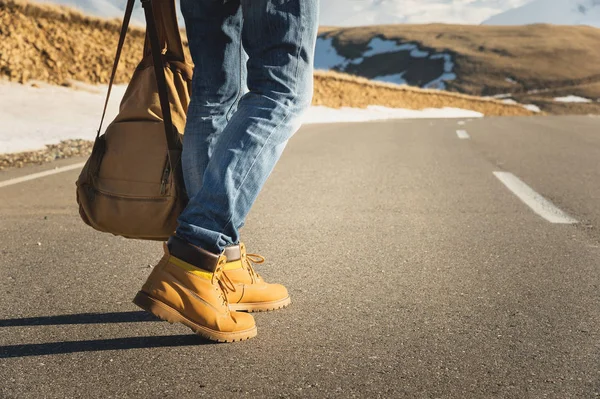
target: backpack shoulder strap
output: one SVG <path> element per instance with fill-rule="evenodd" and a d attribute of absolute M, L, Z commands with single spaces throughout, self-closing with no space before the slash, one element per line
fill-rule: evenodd
<path fill-rule="evenodd" d="M 168 144 L 168 154 L 171 171 L 176 171 L 178 166 L 181 154 L 181 147 L 177 132 L 174 129 L 171 113 L 168 93 L 162 53 L 156 26 L 156 22 L 153 10 L 152 0 L 142 0 L 142 4 L 145 14 L 147 26 L 147 34 L 150 44 L 153 59 L 153 63 L 157 85 L 167 144 Z"/>
<path fill-rule="evenodd" d="M 102 115 L 96 138 L 97 139 L 100 135 L 104 119 L 106 114 L 107 108 L 115 78 L 122 50 L 127 33 L 134 5 L 135 0 L 128 0 L 127 3 L 125 13 L 123 19 L 120 35 L 115 58 L 112 70 L 107 93 L 105 101 Z"/>
<path fill-rule="evenodd" d="M 157 0 L 152 2 L 152 6 L 154 17 L 155 25 L 157 32 L 161 51 L 165 58 L 171 61 L 175 60 L 182 62 L 186 62 L 186 57 L 179 27 L 175 0 Z M 144 56 L 151 56 L 151 45 L 148 37 L 146 37 L 144 48 Z"/>

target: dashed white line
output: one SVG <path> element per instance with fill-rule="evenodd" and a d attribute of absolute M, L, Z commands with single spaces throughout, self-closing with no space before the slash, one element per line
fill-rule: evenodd
<path fill-rule="evenodd" d="M 0 181 L 0 188 L 32 180 L 56 174 L 76 169 L 81 168 L 86 164 L 83 162 L 53 169 L 46 171 L 28 175 L 17 178 L 7 180 L 3 181 Z"/>
<path fill-rule="evenodd" d="M 465 125 L 465 122 L 463 121 L 458 121 L 458 125 L 462 125 L 460 126 Z"/>
<path fill-rule="evenodd" d="M 552 203 L 534 190 L 513 174 L 508 172 L 493 172 L 494 175 L 514 194 L 523 202 L 527 205 L 536 213 L 543 218 L 552 223 L 561 224 L 574 224 L 579 222 L 568 215 L 558 208 Z"/>
<path fill-rule="evenodd" d="M 458 138 L 463 139 L 470 139 L 470 137 L 468 133 L 464 130 L 457 130 L 456 133 L 458 137 Z"/>

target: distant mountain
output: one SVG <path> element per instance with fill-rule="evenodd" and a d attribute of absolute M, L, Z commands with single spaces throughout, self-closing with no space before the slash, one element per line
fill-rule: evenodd
<path fill-rule="evenodd" d="M 413 24 L 428 23 L 478 24 L 491 16 L 522 5 L 531 0 L 321 0 L 321 25 L 326 26 L 358 26 L 407 23 Z"/>
<path fill-rule="evenodd" d="M 487 18 L 513 8 L 521 6 L 531 0 L 322 0 L 320 10 L 321 18 L 320 22 L 322 26 L 357 26 L 404 23 L 431 23 L 435 22 L 461 24 L 478 24 Z M 127 0 L 31 0 L 46 3 L 53 3 L 71 6 L 91 15 L 108 18 L 121 17 Z M 134 23 L 143 24 L 143 15 L 138 1 L 136 13 L 134 17 Z"/>
<path fill-rule="evenodd" d="M 547 23 L 561 25 L 588 25 L 596 27 L 600 27 L 600 0 L 535 0 L 522 6 L 503 12 L 484 21 L 483 24 L 490 25 L 521 25 L 537 23 Z"/>

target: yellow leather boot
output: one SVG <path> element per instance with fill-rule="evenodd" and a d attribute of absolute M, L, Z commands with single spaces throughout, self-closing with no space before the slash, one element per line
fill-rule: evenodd
<path fill-rule="evenodd" d="M 291 302 L 287 290 L 283 285 L 266 283 L 262 278 L 253 268 L 252 263 L 262 264 L 265 260 L 262 256 L 255 254 L 248 254 L 243 243 L 239 245 L 226 247 L 224 253 L 227 258 L 227 262 L 224 266 L 223 273 L 233 284 L 234 288 L 226 292 L 230 309 L 237 311 L 244 311 L 253 312 L 266 311 L 278 309 L 288 306 Z"/>
<path fill-rule="evenodd" d="M 152 272 L 133 302 L 141 308 L 170 323 L 179 322 L 189 327 L 198 334 L 210 340 L 221 342 L 231 342 L 244 340 L 256 336 L 257 331 L 253 317 L 249 314 L 236 312 L 228 307 L 226 292 L 237 288 L 222 272 L 227 260 L 224 255 L 219 256 L 194 246 L 179 238 L 174 236 L 164 246 L 165 255 Z"/>

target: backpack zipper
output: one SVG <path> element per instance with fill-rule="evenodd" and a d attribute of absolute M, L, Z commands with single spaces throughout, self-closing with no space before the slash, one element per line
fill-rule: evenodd
<path fill-rule="evenodd" d="M 161 183 L 161 188 L 160 193 L 161 195 L 165 195 L 166 193 L 166 188 L 168 181 L 169 174 L 170 172 L 170 168 L 168 162 L 164 170 Z"/>

